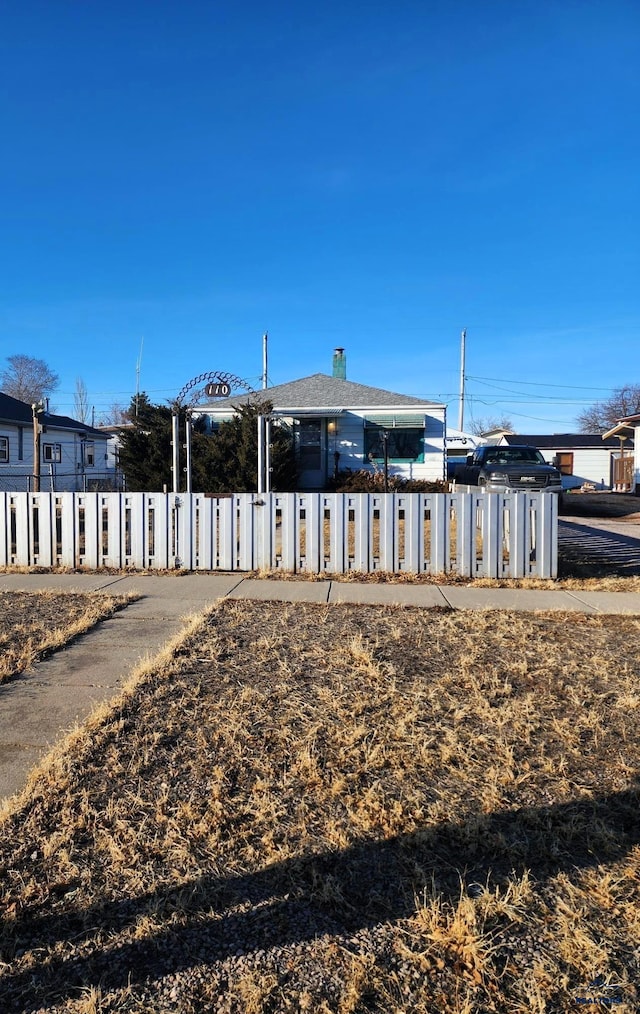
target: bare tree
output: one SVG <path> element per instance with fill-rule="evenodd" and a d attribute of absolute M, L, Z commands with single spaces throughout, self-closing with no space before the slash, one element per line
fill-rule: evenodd
<path fill-rule="evenodd" d="M 114 426 L 123 425 L 130 422 L 130 413 L 125 407 L 118 403 L 114 402 L 108 409 L 100 414 L 99 419 L 99 425 L 104 426 Z"/>
<path fill-rule="evenodd" d="M 0 388 L 4 393 L 21 401 L 31 404 L 42 401 L 58 386 L 59 378 L 43 360 L 20 354 L 7 357 L 7 367 L 0 375 Z"/>
<path fill-rule="evenodd" d="M 577 423 L 581 432 L 586 433 L 602 433 L 613 427 L 619 419 L 640 413 L 640 384 L 630 384 L 615 389 L 610 397 L 602 402 L 597 402 L 580 413 L 577 418 Z"/>
<path fill-rule="evenodd" d="M 88 395 L 86 385 L 82 378 L 77 377 L 74 398 L 74 417 L 77 421 L 87 424 L 89 417 L 89 412 Z"/>
<path fill-rule="evenodd" d="M 470 430 L 473 435 L 477 436 L 481 436 L 491 431 L 500 429 L 513 432 L 513 423 L 507 416 L 501 416 L 500 418 L 492 417 L 478 418 L 471 423 Z"/>

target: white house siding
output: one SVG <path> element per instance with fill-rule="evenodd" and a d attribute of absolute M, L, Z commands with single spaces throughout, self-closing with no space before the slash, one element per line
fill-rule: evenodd
<path fill-rule="evenodd" d="M 325 418 L 325 441 L 324 445 L 327 481 L 334 473 L 334 452 L 339 451 L 338 469 L 356 471 L 364 469 L 371 471 L 380 466 L 379 461 L 374 465 L 364 457 L 364 442 L 365 420 L 380 417 L 399 418 L 403 415 L 415 416 L 416 412 L 374 407 L 370 410 L 350 410 Z M 412 479 L 431 481 L 439 481 L 445 477 L 445 410 L 440 414 L 423 415 L 425 436 L 424 441 L 424 462 L 389 462 L 390 473 Z M 282 421 L 295 429 L 297 417 L 281 416 Z M 233 417 L 221 413 L 214 421 L 221 422 Z M 335 432 L 330 432 L 328 424 L 335 424 Z"/>
<path fill-rule="evenodd" d="M 428 401 L 318 373 L 268 389 L 265 393 L 271 403 L 276 416 L 293 423 L 294 431 L 303 419 L 316 419 L 322 421 L 322 446 L 325 482 L 330 480 L 335 468 L 335 451 L 339 452 L 338 469 L 356 471 L 363 469 L 372 470 L 375 466 L 365 458 L 365 419 L 391 429 L 404 426 L 424 432 L 423 462 L 389 460 L 390 473 L 412 478 L 439 481 L 445 477 L 445 443 L 446 405 Z M 249 395 L 239 395 L 224 401 L 200 406 L 197 414 L 208 416 L 212 423 L 221 422 L 232 414 L 233 409 L 248 400 Z M 314 473 L 303 476 L 303 482 L 314 482 L 313 489 L 321 479 L 318 469 L 313 468 Z"/>
<path fill-rule="evenodd" d="M 107 440 L 92 433 L 87 442 L 94 444 L 94 465 L 85 467 L 83 461 L 83 442 L 78 433 L 47 426 L 41 437 L 40 487 L 43 492 L 83 491 L 85 484 L 90 488 L 92 480 L 115 479 L 115 469 L 107 465 Z M 33 488 L 33 431 L 31 427 L 23 427 L 22 442 L 22 457 L 20 457 L 20 444 L 19 427 L 7 427 L 0 427 L 0 436 L 9 438 L 9 464 L 0 463 L 0 490 L 11 492 L 27 491 Z M 60 446 L 60 461 L 44 461 L 44 448 L 47 444 Z"/>
<path fill-rule="evenodd" d="M 369 463 L 363 460 L 364 444 L 364 421 L 362 417 L 352 413 L 346 413 L 336 419 L 336 448 L 340 454 L 338 465 L 339 470 L 349 469 L 356 472 L 364 467 L 369 467 Z M 333 441 L 330 435 L 329 440 L 329 454 L 330 464 L 332 464 L 331 457 L 333 450 Z"/>
<path fill-rule="evenodd" d="M 541 453 L 550 464 L 558 453 L 573 453 L 573 474 L 569 476 L 563 476 L 563 487 L 568 488 L 580 487 L 585 482 L 593 484 L 599 488 L 609 488 L 611 483 L 611 449 L 607 447 L 599 448 L 583 448 L 573 449 L 569 447 L 562 447 L 555 449 L 542 448 Z"/>
<path fill-rule="evenodd" d="M 364 458 L 364 436 L 366 419 L 387 417 L 401 419 L 403 415 L 415 416 L 415 412 L 407 412 L 379 409 L 351 411 L 337 418 L 337 432 L 336 439 L 337 449 L 340 453 L 339 468 L 355 470 L 363 469 L 372 470 L 375 466 Z M 445 422 L 444 413 L 423 416 L 425 433 L 424 442 L 424 462 L 398 462 L 391 460 L 389 464 L 390 473 L 412 479 L 434 481 L 445 478 Z M 329 442 L 329 458 L 333 450 L 331 436 Z"/>
<path fill-rule="evenodd" d="M 32 432 L 24 427 L 12 427 L 0 425 L 0 437 L 8 439 L 9 457 L 9 462 L 0 462 L 0 482 L 3 477 L 17 475 L 25 471 L 25 456 L 31 461 L 31 450 Z M 23 433 L 20 438 L 20 429 Z"/>

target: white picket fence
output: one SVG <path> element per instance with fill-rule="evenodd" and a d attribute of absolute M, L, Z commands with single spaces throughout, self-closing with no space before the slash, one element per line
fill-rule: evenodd
<path fill-rule="evenodd" d="M 0 493 L 0 566 L 171 569 L 241 571 L 268 569 L 299 572 L 393 571 L 431 574 L 452 573 L 469 577 L 555 577 L 557 573 L 557 496 L 539 493 L 494 494 L 463 492 L 449 494 L 245 493 L 214 497 L 197 494 L 125 493 Z"/>

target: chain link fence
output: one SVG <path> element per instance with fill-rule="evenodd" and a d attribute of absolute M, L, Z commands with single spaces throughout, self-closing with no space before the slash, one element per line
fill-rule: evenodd
<path fill-rule="evenodd" d="M 40 477 L 40 491 L 45 493 L 56 492 L 124 492 L 125 488 L 123 473 L 111 471 L 105 472 L 94 472 L 88 473 L 70 472 L 51 472 L 43 471 Z M 0 470 L 0 492 L 33 492 L 35 487 L 33 473 L 21 473 L 3 474 Z"/>

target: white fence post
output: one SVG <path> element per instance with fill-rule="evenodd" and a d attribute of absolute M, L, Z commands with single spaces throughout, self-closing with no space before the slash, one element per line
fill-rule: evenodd
<path fill-rule="evenodd" d="M 522 577 L 527 576 L 530 562 L 530 535 L 529 524 L 530 508 L 528 495 L 524 492 L 512 494 L 510 510 L 509 545 L 509 577 Z"/>
<path fill-rule="evenodd" d="M 379 513 L 379 569 L 383 571 L 394 571 L 394 551 L 396 543 L 394 519 L 396 510 L 397 498 L 395 493 L 380 494 L 376 497 Z"/>
<path fill-rule="evenodd" d="M 281 547 L 280 562 L 280 568 L 284 571 L 295 571 L 297 567 L 296 557 L 298 544 L 297 535 L 297 514 L 296 493 L 280 493 L 274 495 L 274 527 L 276 523 L 276 511 L 280 510 L 281 515 L 280 524 L 280 543 Z M 275 561 L 275 546 L 274 548 L 274 563 Z"/>
<path fill-rule="evenodd" d="M 236 512 L 234 519 L 235 538 L 233 547 L 235 560 L 237 547 L 237 569 L 248 571 L 254 569 L 255 563 L 255 508 L 253 504 L 254 498 L 254 493 L 242 493 L 235 495 L 234 499 L 236 503 Z"/>
<path fill-rule="evenodd" d="M 322 522 L 320 518 L 320 494 L 314 493 L 306 493 L 300 504 L 304 503 L 306 544 L 305 549 L 305 570 L 315 573 L 319 573 L 321 568 L 320 553 L 320 526 Z"/>
<path fill-rule="evenodd" d="M 55 495 L 58 497 L 61 517 L 61 549 L 59 562 L 61 566 L 73 568 L 77 565 L 76 554 L 76 547 L 78 542 L 77 503 L 78 494 L 70 492 L 65 492 Z"/>
<path fill-rule="evenodd" d="M 29 525 L 30 502 L 31 494 L 25 492 L 10 495 L 15 514 L 15 540 L 16 546 L 15 563 L 20 566 L 31 566 L 30 523 Z"/>
<path fill-rule="evenodd" d="M 538 501 L 535 554 L 537 575 L 542 578 L 557 577 L 557 533 L 558 511 L 558 496 L 548 494 L 542 496 Z"/>
<path fill-rule="evenodd" d="M 217 562 L 219 569 L 230 571 L 235 570 L 236 508 L 236 498 L 234 495 L 218 499 L 216 504 L 218 553 Z"/>

